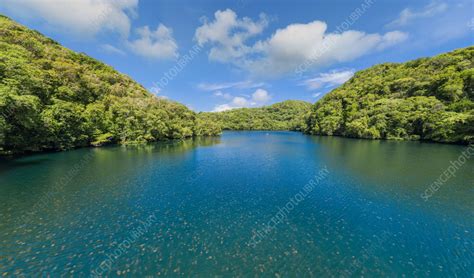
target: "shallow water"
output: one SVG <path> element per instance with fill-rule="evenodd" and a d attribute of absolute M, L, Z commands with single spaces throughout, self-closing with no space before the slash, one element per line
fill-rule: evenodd
<path fill-rule="evenodd" d="M 450 165 L 450 161 L 457 160 L 466 147 L 412 142 L 374 141 L 310 136 L 289 132 L 225 132 L 222 137 L 163 143 L 137 147 L 109 147 L 29 156 L 0 163 L 0 275 L 24 274 L 28 276 L 41 274 L 89 276 L 94 275 L 208 276 L 212 275 L 239 276 L 365 276 L 472 277 L 474 273 L 474 159 L 467 160 L 437 191 L 425 191 Z"/>

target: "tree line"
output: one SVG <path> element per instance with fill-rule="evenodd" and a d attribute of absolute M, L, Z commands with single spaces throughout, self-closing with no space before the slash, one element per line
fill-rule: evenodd
<path fill-rule="evenodd" d="M 283 130 L 302 131 L 306 129 L 306 117 L 311 108 L 311 104 L 307 102 L 294 100 L 289 100 L 268 106 L 255 108 L 244 108 L 234 109 L 222 112 L 205 112 L 197 114 L 200 121 L 208 123 L 208 126 L 215 125 L 220 129 L 225 130 Z"/>
<path fill-rule="evenodd" d="M 180 139 L 195 136 L 220 134 L 220 129 L 213 125 L 198 119 L 195 113 L 179 103 L 158 98 L 127 76 L 116 71 L 112 68 L 84 54 L 75 52 L 63 47 L 56 42 L 5 17 L 0 15 L 0 153 L 4 154 L 48 150 L 63 150 L 78 147 L 111 143 L 130 144 L 172 139 Z"/>
<path fill-rule="evenodd" d="M 306 121 L 307 125 L 305 132 L 309 134 L 326 135 L 334 135 L 359 138 L 378 139 L 389 139 L 422 140 L 447 143 L 474 143 L 474 137 L 474 47 L 470 46 L 430 58 L 423 58 L 400 64 L 388 63 L 377 65 L 368 69 L 357 72 L 354 77 L 344 84 L 323 97 L 320 101 L 314 104 Z"/>
<path fill-rule="evenodd" d="M 7 154 L 47 150 L 62 150 L 85 146 L 98 146 L 111 143 L 130 144 L 203 136 L 219 135 L 222 130 L 292 130 L 319 135 L 333 135 L 373 139 L 392 139 L 425 140 L 449 143 L 474 143 L 474 71 L 473 61 L 474 46 L 429 58 L 424 58 L 400 64 L 390 63 L 381 64 L 356 73 L 349 81 L 326 95 L 313 105 L 303 101 L 286 101 L 259 108 L 244 108 L 215 113 L 207 112 L 195 113 L 182 104 L 156 97 L 129 77 L 86 55 L 66 49 L 56 42 L 5 17 L 0 15 L 0 154 Z"/>

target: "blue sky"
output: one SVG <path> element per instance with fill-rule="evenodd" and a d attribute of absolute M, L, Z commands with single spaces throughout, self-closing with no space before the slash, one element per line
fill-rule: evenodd
<path fill-rule="evenodd" d="M 383 62 L 401 62 L 425 56 L 429 56 L 474 44 L 474 8 L 471 0 L 418 1 L 372 0 L 351 1 L 347 0 L 308 1 L 254 0 L 215 1 L 153 0 L 1 0 L 0 12 L 31 28 L 35 29 L 76 51 L 85 53 L 108 64 L 130 76 L 158 96 L 176 100 L 197 111 L 218 111 L 240 107 L 256 107 L 290 99 L 298 99 L 313 102 L 351 77 L 354 72 Z"/>

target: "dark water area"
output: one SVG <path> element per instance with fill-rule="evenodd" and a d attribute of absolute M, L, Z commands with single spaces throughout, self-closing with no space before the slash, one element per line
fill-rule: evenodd
<path fill-rule="evenodd" d="M 460 159 L 468 147 L 414 142 L 377 141 L 311 136 L 290 132 L 225 132 L 221 137 L 159 143 L 142 146 L 91 148 L 58 153 L 39 154 L 0 162 L 0 275 L 103 276 L 218 276 L 344 277 L 359 276 L 474 277 L 474 158 Z M 447 169 L 454 173 L 445 176 Z M 456 169 L 450 168 L 457 160 Z"/>

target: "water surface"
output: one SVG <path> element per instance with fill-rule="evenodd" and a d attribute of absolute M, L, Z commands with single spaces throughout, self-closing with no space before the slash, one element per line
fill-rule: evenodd
<path fill-rule="evenodd" d="M 162 143 L 136 147 L 108 147 L 29 156 L 0 163 L 0 275 L 36 275 L 40 274 L 89 276 L 94 274 L 140 276 L 266 276 L 280 277 L 363 276 L 473 277 L 474 272 L 474 159 L 468 160 L 426 201 L 420 196 L 467 147 L 413 142 L 374 141 L 310 136 L 289 132 L 225 132 L 222 137 Z M 276 224 L 271 220 L 313 179 L 312 190 L 284 213 L 284 218 Z M 327 174 L 318 176 L 322 169 L 327 169 Z"/>

